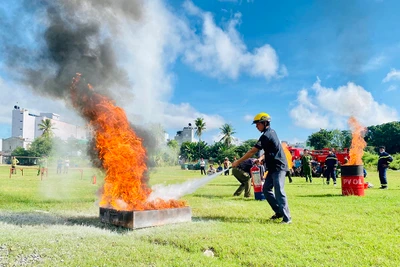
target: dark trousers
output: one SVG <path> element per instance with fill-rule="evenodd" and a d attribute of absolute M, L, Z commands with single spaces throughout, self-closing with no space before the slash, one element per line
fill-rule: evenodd
<path fill-rule="evenodd" d="M 236 196 L 240 196 L 243 191 L 244 191 L 244 197 L 248 198 L 251 194 L 251 178 L 249 174 L 237 168 L 233 168 L 232 171 L 232 173 L 235 177 L 240 183 L 240 185 L 234 193 L 233 195 Z"/>
<path fill-rule="evenodd" d="M 303 165 L 302 171 L 303 169 L 303 174 L 306 179 L 306 181 L 310 180 L 311 183 L 312 181 L 312 171 L 310 166 L 306 165 L 304 167 Z"/>
<path fill-rule="evenodd" d="M 333 168 L 329 168 L 329 166 L 326 170 L 326 174 L 327 182 L 328 184 L 330 180 L 331 177 L 334 183 L 335 185 L 336 183 L 336 170 Z"/>
<path fill-rule="evenodd" d="M 200 169 L 201 170 L 201 174 L 203 174 L 203 171 L 205 176 L 206 174 L 205 167 L 203 166 L 201 166 Z"/>
<path fill-rule="evenodd" d="M 380 182 L 382 186 L 387 186 L 387 178 L 386 174 L 387 168 L 378 168 Z"/>
<path fill-rule="evenodd" d="M 291 171 L 290 170 L 286 172 L 286 176 L 288 177 L 290 183 L 292 183 L 292 178 Z"/>
<path fill-rule="evenodd" d="M 271 173 L 269 172 L 265 180 L 263 187 L 263 192 L 269 204 L 275 213 L 279 215 L 283 215 L 283 221 L 290 221 L 291 219 L 286 196 L 284 189 L 284 185 L 286 173 L 286 171 L 277 171 Z M 271 190 L 274 189 L 274 192 Z"/>

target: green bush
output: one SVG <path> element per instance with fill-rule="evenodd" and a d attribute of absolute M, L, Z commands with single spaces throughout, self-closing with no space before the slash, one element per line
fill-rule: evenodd
<path fill-rule="evenodd" d="M 376 166 L 379 158 L 377 154 L 372 153 L 368 152 L 364 152 L 364 154 L 362 158 L 363 164 L 364 166 L 369 167 Z"/>
<path fill-rule="evenodd" d="M 397 156 L 395 160 L 395 157 L 393 161 L 389 166 L 389 168 L 395 170 L 400 170 L 400 158 L 398 157 Z"/>
<path fill-rule="evenodd" d="M 364 166 L 365 166 L 368 168 L 376 168 L 378 162 L 379 156 L 376 154 L 368 152 L 364 152 L 364 154 L 362 158 Z M 400 170 L 400 153 L 398 153 L 393 155 L 392 154 L 393 160 L 393 161 L 389 166 L 390 169 L 396 170 Z"/>

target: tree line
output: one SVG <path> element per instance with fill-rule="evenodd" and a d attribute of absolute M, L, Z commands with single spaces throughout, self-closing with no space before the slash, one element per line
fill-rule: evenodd
<path fill-rule="evenodd" d="M 386 151 L 390 154 L 395 154 L 400 152 L 400 122 L 392 122 L 384 124 L 366 127 L 364 140 L 365 140 L 367 144 L 366 151 L 373 152 L 377 152 L 377 148 L 380 146 L 386 146 Z M 351 144 L 351 132 L 349 131 L 332 130 L 320 129 L 319 131 L 310 135 L 307 140 L 307 145 L 315 149 L 321 149 L 326 147 L 333 148 L 340 150 L 344 148 L 350 148 Z"/>
<path fill-rule="evenodd" d="M 180 145 L 174 140 L 170 140 L 167 144 L 171 151 L 160 150 L 158 154 L 150 156 L 153 164 L 157 166 L 164 165 L 173 165 L 178 163 L 178 156 L 187 161 L 196 161 L 201 158 L 212 160 L 215 162 L 222 162 L 226 156 L 231 160 L 235 157 L 238 158 L 244 155 L 257 141 L 257 139 L 249 139 L 238 145 L 233 144 L 235 130 L 231 124 L 223 124 L 220 128 L 221 140 L 210 145 L 200 139 L 206 128 L 206 123 L 202 117 L 195 120 L 196 130 L 195 134 L 199 137 L 199 142 L 185 142 Z M 54 138 L 52 132 L 54 128 L 50 120 L 46 118 L 38 127 L 43 131 L 43 135 L 34 140 L 29 149 L 19 147 L 12 152 L 12 156 L 24 156 L 39 157 L 43 155 L 50 155 L 55 148 L 54 143 L 57 143 L 59 148 L 61 144 L 66 150 L 85 151 L 85 144 L 76 139 L 71 138 L 65 142 L 56 137 Z M 400 152 L 400 122 L 391 122 L 389 123 L 367 127 L 364 138 L 367 143 L 366 151 L 372 153 L 376 154 L 377 148 L 382 145 L 386 147 L 386 151 L 391 154 L 395 154 Z M 351 147 L 351 132 L 346 130 L 332 130 L 320 129 L 319 131 L 312 134 L 307 138 L 306 145 L 314 149 L 321 149 L 327 147 L 339 150 Z"/>
<path fill-rule="evenodd" d="M 211 159 L 217 162 L 221 162 L 226 156 L 230 159 L 243 156 L 257 141 L 257 139 L 251 139 L 244 142 L 240 145 L 232 145 L 233 135 L 235 131 L 231 125 L 225 124 L 220 128 L 222 136 L 221 140 L 210 145 L 200 139 L 206 128 L 206 124 L 203 119 L 199 118 L 195 122 L 196 128 L 196 134 L 199 138 L 199 142 L 185 142 L 180 146 L 179 153 L 181 157 L 189 161 L 195 161 L 201 158 Z M 395 154 L 400 152 L 400 122 L 392 122 L 365 128 L 365 140 L 367 144 L 365 151 L 376 154 L 378 147 L 382 145 L 386 147 L 386 151 L 391 154 Z M 306 142 L 307 146 L 313 149 L 333 148 L 340 150 L 351 147 L 352 133 L 348 130 L 340 130 L 336 129 L 332 130 L 320 129 L 319 131 L 312 134 L 308 137 Z M 175 141 L 170 141 L 169 144 L 170 146 Z M 177 143 L 173 146 L 177 147 Z"/>

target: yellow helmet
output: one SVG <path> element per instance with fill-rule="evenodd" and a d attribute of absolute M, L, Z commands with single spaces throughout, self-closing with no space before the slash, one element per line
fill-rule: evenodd
<path fill-rule="evenodd" d="M 271 120 L 271 119 L 269 115 L 269 114 L 262 112 L 260 113 L 259 113 L 255 116 L 253 120 L 253 124 L 260 122 L 270 122 Z"/>

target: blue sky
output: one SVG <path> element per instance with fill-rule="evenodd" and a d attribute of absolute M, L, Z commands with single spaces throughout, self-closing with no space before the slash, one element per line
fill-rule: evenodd
<path fill-rule="evenodd" d="M 235 137 L 239 140 L 258 138 L 259 134 L 250 121 L 258 112 L 268 112 L 272 118 L 272 126 L 277 132 L 281 140 L 292 142 L 304 142 L 310 134 L 321 129 L 347 129 L 347 119 L 353 115 L 365 126 L 399 120 L 400 78 L 400 31 L 396 11 L 400 9 L 400 2 L 383 0 L 337 1 L 263 1 L 259 0 L 247 1 L 147 1 L 143 3 L 142 18 L 131 22 L 118 16 L 98 21 L 110 35 L 110 25 L 118 25 L 118 32 L 113 37 L 119 65 L 126 70 L 132 83 L 133 98 L 126 98 L 120 95 L 115 96 L 116 102 L 126 110 L 131 121 L 137 123 L 161 123 L 172 139 L 176 132 L 198 117 L 204 117 L 207 127 L 201 138 L 209 143 L 219 139 L 219 128 L 225 123 L 230 123 L 236 131 Z M 66 119 L 75 121 L 76 114 L 63 101 L 51 99 L 35 94 L 31 89 L 10 78 L 10 70 L 4 63 L 0 55 L 0 89 L 7 94 L 1 101 L 0 118 L 0 137 L 5 138 L 10 136 L 11 110 L 15 103 L 34 111 L 56 112 Z M 0 4 L 0 9 L 12 18 L 18 16 L 3 8 L 8 4 Z M 40 39 L 32 38 L 28 46 L 33 46 L 36 40 L 40 44 Z M 33 24 L 38 23 L 39 17 L 33 16 Z M 90 14 L 103 14 L 101 10 L 95 13 L 92 9 Z M 10 37 L 12 31 L 3 35 Z"/>

